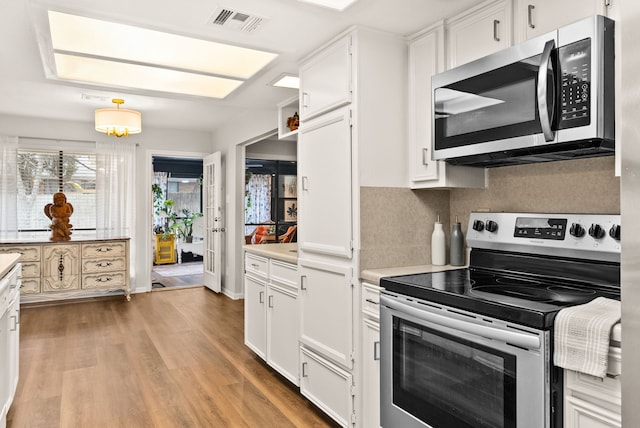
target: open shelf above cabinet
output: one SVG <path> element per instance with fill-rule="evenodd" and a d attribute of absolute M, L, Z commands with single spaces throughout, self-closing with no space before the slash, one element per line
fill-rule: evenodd
<path fill-rule="evenodd" d="M 289 140 L 295 139 L 298 132 L 297 128 L 293 131 L 287 126 L 288 122 L 288 119 L 292 117 L 299 112 L 299 97 L 296 95 L 278 104 L 278 138 Z"/>

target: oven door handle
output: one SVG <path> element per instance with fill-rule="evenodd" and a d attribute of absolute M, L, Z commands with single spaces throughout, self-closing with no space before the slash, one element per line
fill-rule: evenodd
<path fill-rule="evenodd" d="M 499 340 L 509 344 L 529 349 L 539 349 L 541 345 L 539 336 L 515 331 L 507 331 L 445 316 L 418 309 L 394 299 L 381 295 L 381 304 L 391 309 L 411 315 L 411 316 L 430 323 L 494 340 Z"/>

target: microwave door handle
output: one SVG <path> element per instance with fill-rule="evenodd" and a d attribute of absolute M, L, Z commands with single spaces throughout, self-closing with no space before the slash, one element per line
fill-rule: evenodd
<path fill-rule="evenodd" d="M 546 141 L 554 141 L 554 134 L 551 125 L 551 120 L 548 113 L 548 101 L 553 102 L 553 100 L 547 100 L 547 71 L 551 58 L 552 51 L 555 47 L 555 40 L 548 40 L 545 45 L 541 57 L 541 61 L 538 73 L 537 98 L 538 98 L 538 112 L 543 133 Z"/>

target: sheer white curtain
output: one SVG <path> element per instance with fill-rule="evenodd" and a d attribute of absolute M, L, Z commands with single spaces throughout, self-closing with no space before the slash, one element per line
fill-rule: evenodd
<path fill-rule="evenodd" d="M 130 237 L 130 265 L 135 266 L 135 244 L 135 143 L 117 140 L 108 142 L 96 142 L 96 211 L 97 217 L 96 226 L 97 236 L 114 237 Z M 130 269 L 130 275 L 134 275 L 134 269 Z"/>
<path fill-rule="evenodd" d="M 0 135 L 0 235 L 5 238 L 17 237 L 17 159 L 18 137 L 6 136 Z"/>

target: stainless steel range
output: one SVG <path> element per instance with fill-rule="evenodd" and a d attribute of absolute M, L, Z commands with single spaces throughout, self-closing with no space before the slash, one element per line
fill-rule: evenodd
<path fill-rule="evenodd" d="M 564 307 L 585 303 L 599 296 L 620 299 L 620 215 L 493 213 L 471 213 L 467 241 L 471 249 L 469 267 L 447 271 L 383 278 L 381 302 L 381 424 L 385 427 L 479 428 L 557 428 L 562 426 L 562 370 L 553 365 L 553 322 L 556 314 Z"/>

